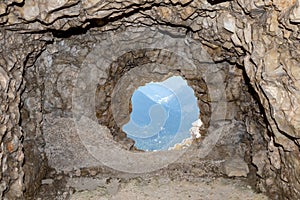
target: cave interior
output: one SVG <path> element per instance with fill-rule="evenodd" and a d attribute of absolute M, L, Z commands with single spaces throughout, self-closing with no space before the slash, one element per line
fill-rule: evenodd
<path fill-rule="evenodd" d="M 271 199 L 300 199 L 300 93 L 300 55 L 300 0 L 287 1 L 281 0 L 234 0 L 230 1 L 206 0 L 136 0 L 132 1 L 62 0 L 37 1 L 19 0 L 8 0 L 0 3 L 1 38 L 0 71 L 0 135 L 1 149 L 0 198 L 5 199 L 72 199 L 72 194 L 85 189 L 89 184 L 101 186 L 103 180 L 108 185 L 115 181 L 119 183 L 134 180 L 144 181 L 156 177 L 164 177 L 169 180 L 196 182 L 200 180 L 222 177 L 231 180 L 240 180 L 257 193 L 261 193 Z M 134 140 L 128 137 L 121 127 L 129 121 L 132 109 L 131 100 L 134 91 L 150 82 L 162 82 L 173 76 L 181 76 L 193 90 L 199 107 L 202 126 L 196 127 L 202 137 L 193 139 L 187 144 L 178 144 L 170 151 L 145 152 L 137 148 Z M 86 181 L 85 186 L 79 187 L 75 180 Z"/>

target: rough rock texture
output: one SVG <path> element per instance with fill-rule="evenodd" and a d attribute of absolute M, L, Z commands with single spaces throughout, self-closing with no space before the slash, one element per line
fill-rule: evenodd
<path fill-rule="evenodd" d="M 96 200 L 100 199 L 105 200 L 109 199 L 116 200 L 122 199 L 147 200 L 154 200 L 158 199 L 167 200 L 169 199 L 180 200 L 187 198 L 191 200 L 201 200 L 208 199 L 212 200 L 227 199 L 237 200 L 241 199 L 262 200 L 267 200 L 268 198 L 262 194 L 256 194 L 247 186 L 241 181 L 224 179 L 220 178 L 212 181 L 203 179 L 194 182 L 188 181 L 173 181 L 161 178 L 155 178 L 144 181 L 137 179 L 130 180 L 124 183 L 119 180 L 111 180 L 109 184 L 101 184 L 101 180 L 86 180 L 74 179 L 69 181 L 77 187 L 77 192 L 69 196 L 71 200 L 83 200 L 87 199 Z M 95 185 L 98 185 L 98 189 L 92 187 Z M 214 188 L 219 188 L 217 193 Z M 94 185 L 89 185 L 92 181 Z"/>
<path fill-rule="evenodd" d="M 237 66 L 223 71 L 229 79 L 232 74 L 239 74 L 240 80 L 228 86 L 234 90 L 226 94 L 232 99 L 228 101 L 230 110 L 235 114 L 230 118 L 235 118 L 243 124 L 253 139 L 249 144 L 252 148 L 248 153 L 248 163 L 252 162 L 257 167 L 258 188 L 267 193 L 274 199 L 300 199 L 300 155 L 299 151 L 300 139 L 299 128 L 300 122 L 299 67 L 299 42 L 300 4 L 299 0 L 286 1 L 282 0 L 240 0 L 224 2 L 220 1 L 192 0 L 166 0 L 162 1 L 148 0 L 121 1 L 69 0 L 32 1 L 26 0 L 8 1 L 0 2 L 1 42 L 0 81 L 1 123 L 0 127 L 1 143 L 1 197 L 11 199 L 22 196 L 24 188 L 24 172 L 31 187 L 41 179 L 45 158 L 43 152 L 44 143 L 41 134 L 41 121 L 44 113 L 67 115 L 70 108 L 69 88 L 59 89 L 53 93 L 52 85 L 64 87 L 65 81 L 73 82 L 72 72 L 77 70 L 67 59 L 80 59 L 87 51 L 77 55 L 77 50 L 70 48 L 65 51 L 78 56 L 63 55 L 60 65 L 49 65 L 50 69 L 40 68 L 36 66 L 24 74 L 24 70 L 34 64 L 37 57 L 41 54 L 46 43 L 51 43 L 52 39 L 61 42 L 61 48 L 65 48 L 64 38 L 79 34 L 83 37 L 92 29 L 97 32 L 119 32 L 130 26 L 164 26 L 164 31 L 168 32 L 168 27 L 173 27 L 180 33 L 188 35 L 206 46 L 207 51 L 216 62 L 226 61 Z M 36 154 L 40 161 L 34 168 L 23 166 L 24 152 Z M 40 74 L 43 70 L 46 72 L 58 70 L 52 75 L 57 78 L 53 84 L 50 74 Z M 47 45 L 48 54 L 59 52 Z M 35 85 L 38 76 L 44 77 Z M 21 95 L 25 86 L 26 88 L 21 103 Z M 86 46 L 94 45 L 87 40 Z M 249 87 L 242 86 L 244 81 Z M 36 163 L 30 159 L 29 155 L 28 162 Z M 235 91 L 234 86 L 240 87 Z M 52 58 L 45 56 L 46 60 Z M 20 122 L 20 109 L 22 114 Z"/>
<path fill-rule="evenodd" d="M 206 68 L 210 69 L 211 65 L 202 63 L 200 68 L 196 71 L 188 66 L 172 54 L 158 50 L 142 51 L 137 51 L 124 54 L 115 61 L 106 66 L 101 65 L 100 72 L 96 73 L 96 80 L 92 82 L 94 86 L 87 87 L 84 91 L 91 90 L 92 97 L 87 100 L 95 99 L 95 107 L 90 108 L 83 103 L 85 111 L 91 109 L 91 114 L 97 122 L 110 128 L 111 134 L 122 148 L 131 150 L 134 144 L 119 128 L 129 119 L 130 108 L 130 98 L 136 88 L 150 81 L 161 81 L 173 75 L 182 75 L 195 91 L 201 111 L 201 119 L 206 123 L 201 132 L 206 135 L 210 122 L 212 130 L 223 130 L 221 138 L 212 138 L 219 141 L 216 148 L 212 150 L 213 154 L 209 158 L 211 163 L 223 162 L 224 156 L 228 158 L 232 156 L 247 157 L 250 150 L 245 141 L 249 140 L 244 122 L 242 106 L 247 112 L 254 103 L 249 102 L 251 97 L 243 80 L 242 70 L 226 63 L 220 65 L 220 70 L 216 68 L 206 80 L 201 72 Z M 52 44 L 44 51 L 34 65 L 45 75 L 41 85 L 45 85 L 43 102 L 45 111 L 43 127 L 44 137 L 46 141 L 46 153 L 49 161 L 49 165 L 59 171 L 70 171 L 80 168 L 94 167 L 100 165 L 98 161 L 90 155 L 82 143 L 82 138 L 77 134 L 81 130 L 75 127 L 75 122 L 72 118 L 74 114 L 72 106 L 72 92 L 78 85 L 76 79 L 89 63 L 99 62 L 99 51 L 94 52 L 92 47 L 101 41 L 108 41 L 108 36 L 95 31 L 78 36 L 73 36 L 68 39 L 59 39 Z M 211 120 L 211 113 L 210 108 L 219 97 L 225 97 L 228 108 L 224 113 L 218 112 L 214 114 L 216 120 Z M 199 159 L 199 151 L 193 148 L 192 153 L 187 153 L 184 159 L 178 160 L 179 163 L 186 166 L 204 162 Z M 210 90 L 217 90 L 212 83 L 209 87 L 205 81 L 226 84 L 222 95 L 212 92 L 215 96 L 209 95 Z M 208 78 L 217 77 L 219 73 L 226 76 L 219 82 Z M 223 173 L 221 168 L 217 174 Z M 173 33 L 176 34 L 176 29 L 172 29 Z M 94 79 L 90 75 L 88 79 Z M 88 133 L 83 136 L 89 137 Z M 117 109 L 114 114 L 114 107 Z M 111 49 L 114 44 L 110 44 Z M 119 72 L 110 72 L 115 70 Z"/>
<path fill-rule="evenodd" d="M 43 49 L 45 45 L 45 39 L 43 35 L 36 36 L 13 34 L 9 32 L 2 30 L 1 35 L 1 44 L 2 52 L 0 62 L 1 95 L 1 171 L 1 196 L 10 199 L 15 199 L 23 196 L 23 192 L 26 186 L 23 181 L 30 175 L 28 174 L 24 174 L 23 166 L 24 162 L 24 149 L 30 151 L 30 149 L 26 147 L 27 134 L 32 134 L 20 126 L 20 117 L 21 93 L 24 91 L 25 81 L 23 77 L 23 72 L 25 68 L 32 66 L 38 55 Z M 30 162 L 30 157 L 27 157 L 28 161 Z"/>
<path fill-rule="evenodd" d="M 26 68 L 24 73 L 25 89 L 21 97 L 22 102 L 20 106 L 21 108 L 21 125 L 26 135 L 23 143 L 25 156 L 26 159 L 23 168 L 27 175 L 24 178 L 24 182 L 26 189 L 26 194 L 30 195 L 34 194 L 35 190 L 39 187 L 40 182 L 45 175 L 47 167 L 47 160 L 44 151 L 45 142 L 42 133 L 42 126 L 43 116 L 42 99 L 43 89 L 42 85 L 38 85 L 42 76 L 36 68 L 32 66 Z"/>

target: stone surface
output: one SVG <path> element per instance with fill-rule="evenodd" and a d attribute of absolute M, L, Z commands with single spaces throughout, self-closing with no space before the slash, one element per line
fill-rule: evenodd
<path fill-rule="evenodd" d="M 247 177 L 248 173 L 249 173 L 249 169 L 247 163 L 241 158 L 233 158 L 226 160 L 226 162 L 224 164 L 225 174 L 230 177 Z"/>
<path fill-rule="evenodd" d="M 24 184 L 24 171 L 22 167 L 24 162 L 23 142 L 26 135 L 20 125 L 20 105 L 21 103 L 20 96 L 24 89 L 24 84 L 23 71 L 25 67 L 32 64 L 32 60 L 36 59 L 36 53 L 40 52 L 43 48 L 45 43 L 41 43 L 34 40 L 34 37 L 26 36 L 15 35 L 9 31 L 1 30 L 1 44 L 2 52 L 0 58 L 0 63 L 1 67 L 0 73 L 1 83 L 0 96 L 1 106 L 0 111 L 1 115 L 0 119 L 1 123 L 0 127 L 1 133 L 0 142 L 1 140 L 1 173 L 0 178 L 1 189 L 0 194 L 1 198 L 11 199 L 15 199 L 23 196 L 23 193 L 26 186 Z M 36 38 L 43 38 L 41 36 Z"/>
<path fill-rule="evenodd" d="M 299 0 L 295 1 L 297 2 L 291 12 L 290 17 L 291 22 L 296 23 L 300 23 L 300 13 L 299 15 L 300 11 L 300 7 Z"/>
<path fill-rule="evenodd" d="M 41 184 L 53 184 L 54 180 L 52 179 L 43 179 Z"/>
<path fill-rule="evenodd" d="M 216 200 L 225 198 L 228 199 L 244 199 L 263 200 L 267 200 L 268 198 L 261 194 L 257 194 L 253 192 L 243 183 L 239 181 L 231 180 L 225 180 L 221 178 L 212 181 L 202 180 L 202 182 L 196 182 L 180 181 L 182 182 L 168 180 L 164 180 L 163 178 L 149 180 L 145 183 L 138 180 L 131 180 L 126 183 L 122 183 L 118 188 L 114 194 L 110 193 L 109 190 L 104 187 L 103 186 L 97 189 L 90 191 L 85 190 L 76 192 L 70 196 L 72 200 L 97 199 L 137 199 L 135 200 L 144 199 L 149 200 L 164 199 L 162 200 L 173 199 L 177 200 L 186 199 L 195 199 L 193 200 L 206 199 Z M 216 192 L 216 188 L 218 188 Z"/>

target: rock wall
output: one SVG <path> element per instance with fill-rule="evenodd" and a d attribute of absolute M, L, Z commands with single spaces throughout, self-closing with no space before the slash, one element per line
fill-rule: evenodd
<path fill-rule="evenodd" d="M 266 191 L 274 199 L 299 199 L 300 194 L 299 129 L 299 68 L 299 42 L 300 4 L 299 0 L 286 1 L 282 0 L 244 0 L 228 1 L 184 0 L 146 1 L 142 0 L 118 2 L 85 0 L 63 1 L 35 1 L 20 0 L 16 1 L 7 1 L 0 3 L 1 39 L 1 66 L 0 70 L 1 96 L 1 189 L 3 197 L 12 199 L 22 195 L 24 187 L 23 158 L 23 143 L 26 151 L 26 141 L 31 140 L 42 160 L 43 144 L 40 135 L 41 106 L 35 102 L 44 101 L 39 94 L 44 92 L 44 88 L 29 92 L 30 88 L 35 89 L 34 83 L 28 84 L 26 92 L 23 96 L 24 102 L 23 118 L 20 122 L 20 110 L 23 105 L 20 101 L 20 96 L 25 87 L 24 70 L 32 65 L 43 50 L 44 45 L 54 38 L 64 38 L 79 34 L 84 35 L 89 30 L 94 29 L 100 32 L 118 31 L 131 26 L 151 26 L 162 25 L 172 27 L 201 42 L 214 60 L 218 62 L 224 61 L 237 64 L 243 71 L 243 75 L 256 102 L 250 101 L 249 106 L 256 108 L 251 110 L 244 104 L 240 105 L 245 111 L 242 115 L 248 131 L 253 137 L 251 157 L 253 164 L 257 167 L 258 183 L 259 190 Z M 61 102 L 62 106 L 68 107 L 68 102 Z M 40 179 L 37 171 L 33 177 Z M 34 73 L 34 69 L 28 69 L 30 73 Z"/>
<path fill-rule="evenodd" d="M 235 154 L 246 132 L 243 120 L 243 112 L 247 112 L 254 106 L 244 81 L 242 70 L 225 62 L 219 66 L 205 62 L 200 63 L 197 68 L 188 65 L 185 60 L 176 55 L 165 50 L 149 49 L 140 49 L 123 54 L 113 48 L 114 44 L 109 43 L 110 51 L 101 46 L 101 41 L 110 41 L 110 37 L 96 30 L 87 32 L 85 35 L 73 36 L 67 39 L 56 39 L 53 44 L 49 45 L 37 60 L 35 64 L 35 69 L 44 76 L 37 85 L 45 86 L 43 96 L 43 105 L 44 113 L 43 130 L 46 141 L 46 152 L 48 156 L 50 166 L 60 171 L 73 171 L 72 167 L 80 168 L 97 166 L 97 161 L 91 158 L 78 137 L 78 130 L 72 120 L 77 109 L 84 114 L 110 129 L 110 136 L 115 139 L 122 148 L 134 150 L 134 142 L 125 135 L 120 129 L 129 118 L 130 110 L 130 99 L 135 89 L 151 81 L 162 81 L 174 75 L 180 75 L 187 80 L 189 85 L 194 89 L 201 112 L 200 116 L 205 125 L 201 130 L 203 135 L 207 134 L 210 123 L 215 124 L 217 130 L 222 125 L 226 131 L 227 140 L 222 142 L 224 147 L 213 151 L 221 153 L 215 159 L 222 160 L 222 151 L 227 152 L 227 157 Z M 102 51 L 106 53 L 109 51 L 116 52 L 115 54 L 107 53 L 118 59 L 110 63 L 101 63 L 99 56 Z M 212 114 L 211 107 L 215 108 L 218 100 L 224 101 L 229 108 L 222 107 L 220 112 L 214 112 L 214 120 L 211 120 Z M 186 159 L 190 158 L 186 163 L 196 162 L 199 152 L 195 149 L 194 156 L 188 155 Z M 78 99 L 74 98 L 78 89 L 82 84 L 86 84 Z M 85 75 L 84 71 L 92 65 L 99 66 L 93 70 L 89 70 Z M 162 43 L 162 38 L 157 33 L 157 43 Z M 244 151 L 240 151 L 239 157 L 244 157 Z M 84 82 L 77 81 L 84 75 Z M 217 78 L 220 74 L 225 77 L 219 80 Z M 194 60 L 199 59 L 199 55 L 195 54 Z M 176 35 L 177 31 L 173 28 L 172 33 Z M 193 52 L 191 45 L 187 51 Z M 210 73 L 204 71 L 209 69 L 213 69 Z M 139 43 L 148 43 L 140 39 Z M 115 46 L 119 47 L 120 43 L 116 42 Z M 235 129 L 234 124 L 241 127 Z M 132 29 L 131 35 L 136 34 Z M 211 82 L 219 84 L 214 86 Z M 88 133 L 83 135 L 88 138 Z M 95 50 L 96 45 L 100 46 Z"/>
<path fill-rule="evenodd" d="M 23 76 L 22 78 L 23 67 L 21 61 L 25 57 L 22 57 L 23 54 L 20 50 L 13 47 L 9 48 L 9 45 L 5 45 L 6 41 L 11 44 L 17 41 L 21 41 L 9 34 L 2 33 L 2 51 L 7 53 L 1 55 L 1 103 L 1 171 L 1 197 L 8 188 L 9 190 L 6 195 L 11 198 L 21 196 L 23 188 L 23 179 L 24 173 L 21 167 L 24 159 L 23 147 L 21 142 L 23 135 L 21 128 L 18 124 L 20 119 L 19 105 L 20 101 L 20 94 L 23 86 L 22 82 Z M 21 54 L 20 57 L 15 54 Z"/>
<path fill-rule="evenodd" d="M 24 163 L 24 147 L 26 155 L 26 141 L 31 133 L 24 130 L 21 125 L 21 118 L 20 107 L 22 106 L 21 99 L 21 95 L 24 90 L 25 85 L 25 81 L 23 77 L 24 69 L 33 65 L 33 64 L 40 53 L 44 48 L 45 42 L 40 41 L 45 37 L 42 35 L 36 36 L 13 34 L 10 32 L 2 30 L 1 35 L 1 56 L 0 63 L 1 97 L 1 196 L 5 199 L 15 199 L 23 196 L 23 192 L 25 188 L 24 180 L 30 175 L 24 173 L 23 167 Z M 30 160 L 28 155 L 25 160 Z"/>

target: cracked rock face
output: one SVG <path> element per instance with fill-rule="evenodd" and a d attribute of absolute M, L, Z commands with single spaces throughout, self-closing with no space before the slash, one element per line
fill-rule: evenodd
<path fill-rule="evenodd" d="M 300 46 L 299 42 L 300 4 L 299 0 L 253 0 L 222 1 L 192 0 L 137 0 L 131 1 L 63 0 L 38 0 L 34 1 L 24 0 L 8 0 L 0 3 L 1 24 L 0 41 L 1 45 L 0 64 L 0 134 L 1 150 L 0 197 L 10 199 L 22 198 L 25 190 L 31 193 L 36 189 L 45 173 L 47 162 L 43 132 L 46 117 L 70 117 L 72 106 L 72 92 L 80 65 L 95 43 L 101 41 L 101 34 L 116 34 L 125 30 L 129 27 L 152 27 L 175 38 L 187 35 L 202 44 L 212 59 L 218 63 L 231 63 L 222 69 L 225 79 L 227 111 L 225 119 L 236 120 L 235 124 L 241 124 L 251 138 L 249 145 L 247 162 L 255 164 L 257 177 L 257 188 L 276 199 L 300 199 L 300 154 L 299 150 L 300 142 L 300 97 L 299 93 L 300 85 Z M 218 87 L 206 91 L 205 82 L 193 79 L 199 70 L 186 79 L 195 91 L 207 93 L 217 91 Z M 203 120 L 208 128 L 210 123 L 211 101 L 199 98 L 198 103 L 205 101 L 202 106 L 205 113 Z M 115 72 L 108 72 L 104 80 L 113 80 L 114 75 L 122 76 L 122 59 L 116 63 Z M 109 103 L 98 109 L 100 114 L 99 121 L 110 127 L 111 118 L 102 118 Z M 108 94 L 115 82 L 110 85 L 98 79 L 100 93 Z M 104 101 L 109 101 L 110 95 L 106 95 Z M 221 143 L 216 146 L 221 149 L 225 146 Z"/>

